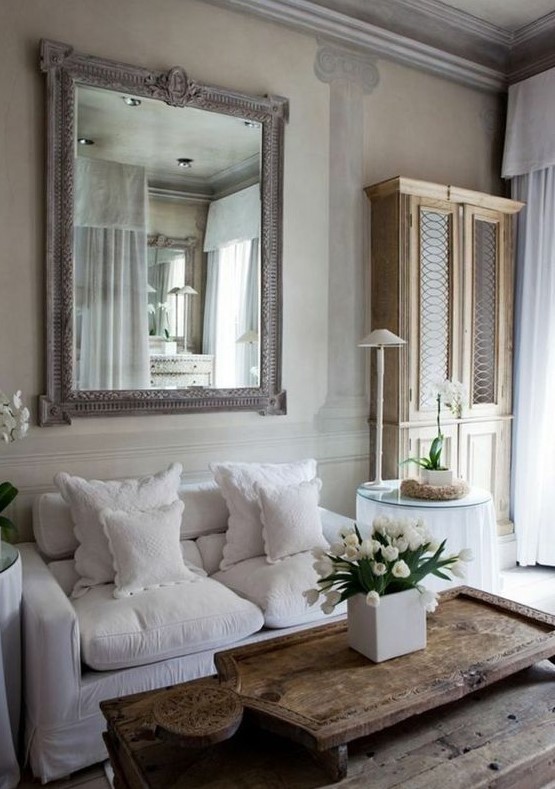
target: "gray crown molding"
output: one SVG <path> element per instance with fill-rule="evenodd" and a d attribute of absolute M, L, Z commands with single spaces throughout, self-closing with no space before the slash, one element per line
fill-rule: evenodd
<path fill-rule="evenodd" d="M 183 68 L 175 66 L 164 72 L 81 54 L 65 43 L 42 40 L 40 68 L 47 75 L 47 188 L 46 303 L 46 394 L 39 399 L 39 425 L 70 424 L 74 416 L 115 416 L 223 410 L 254 410 L 266 416 L 286 413 L 286 394 L 281 389 L 281 324 L 282 320 L 281 287 L 283 159 L 284 126 L 288 119 L 288 100 L 278 96 L 255 97 L 190 80 Z M 77 82 L 149 98 L 155 98 L 177 107 L 189 106 L 239 117 L 257 122 L 263 127 L 261 163 L 261 275 L 260 344 L 261 366 L 259 387 L 216 389 L 197 387 L 179 390 L 78 390 L 74 389 L 73 296 L 73 223 L 75 108 L 75 86 Z"/>
<path fill-rule="evenodd" d="M 206 0 L 206 2 L 233 10 L 247 12 L 271 21 L 280 23 L 345 45 L 352 46 L 376 55 L 427 71 L 457 82 L 489 91 L 497 92 L 506 88 L 506 78 L 503 70 L 475 62 L 440 48 L 414 39 L 322 5 L 312 0 Z M 485 42 L 480 40 L 479 45 L 483 51 Z M 388 0 L 393 8 L 396 0 Z"/>
<path fill-rule="evenodd" d="M 245 12 L 350 46 L 354 46 L 373 54 L 433 73 L 460 83 L 492 92 L 504 92 L 509 84 L 555 66 L 555 12 L 512 32 L 446 5 L 438 0 L 303 0 L 204 0 L 220 7 Z"/>
<path fill-rule="evenodd" d="M 515 33 L 514 42 L 511 52 L 511 57 L 509 75 L 509 80 L 511 84 L 535 75 L 555 66 L 555 13 L 552 13 L 522 28 Z"/>
<path fill-rule="evenodd" d="M 542 17 L 518 29 L 513 35 L 513 45 L 518 45 L 534 39 L 539 35 L 547 34 L 552 35 L 555 30 L 555 11 Z"/>
<path fill-rule="evenodd" d="M 364 93 L 370 94 L 378 84 L 380 76 L 375 60 L 367 55 L 338 47 L 320 39 L 314 66 L 314 71 L 319 80 L 325 83 L 330 83 L 337 80 L 346 80 L 360 85 Z"/>
<path fill-rule="evenodd" d="M 447 5 L 439 0 L 394 0 L 394 4 L 420 12 L 424 12 L 436 21 L 441 21 L 463 31 L 470 33 L 487 41 L 507 46 L 511 45 L 513 38 L 513 34 L 505 29 L 467 13 Z"/>

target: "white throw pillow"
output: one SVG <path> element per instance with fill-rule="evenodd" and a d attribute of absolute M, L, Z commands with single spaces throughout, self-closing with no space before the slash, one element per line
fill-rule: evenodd
<path fill-rule="evenodd" d="M 321 480 L 316 478 L 310 481 L 288 486 L 279 487 L 256 485 L 263 528 L 262 532 L 268 563 L 275 563 L 286 557 L 318 547 L 328 547 L 323 535 L 321 518 L 318 506 Z"/>
<path fill-rule="evenodd" d="M 185 566 L 180 549 L 180 534 L 181 516 L 185 505 L 179 500 L 167 506 L 146 512 L 103 509 L 99 515 L 113 559 L 113 566 L 115 573 L 115 586 L 113 594 L 115 598 L 129 597 L 135 593 L 162 586 L 168 586 L 198 580 L 202 577 Z"/>
<path fill-rule="evenodd" d="M 256 484 L 279 487 L 312 480 L 316 475 L 317 464 L 314 458 L 290 463 L 268 464 L 246 463 L 213 463 L 209 466 L 225 498 L 229 512 L 228 527 L 220 570 L 224 570 L 239 562 L 252 557 L 261 556 L 265 554 Z"/>
<path fill-rule="evenodd" d="M 170 504 L 177 499 L 182 467 L 180 463 L 174 463 L 168 469 L 153 475 L 140 478 L 111 481 L 87 480 L 62 472 L 55 475 L 54 481 L 71 510 L 75 534 L 80 546 L 75 551 L 75 567 L 80 579 L 73 589 L 72 597 L 78 597 L 85 593 L 89 587 L 114 581 L 114 572 L 112 558 L 99 516 L 100 511 L 106 509 L 146 511 Z"/>

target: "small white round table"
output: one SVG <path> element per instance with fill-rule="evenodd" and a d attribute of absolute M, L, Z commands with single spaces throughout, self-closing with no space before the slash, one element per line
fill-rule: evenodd
<path fill-rule="evenodd" d="M 490 492 L 472 486 L 468 495 L 460 499 L 447 501 L 433 501 L 410 498 L 401 495 L 398 480 L 391 480 L 384 483 L 390 487 L 391 491 L 377 491 L 362 485 L 357 489 L 356 506 L 357 525 L 365 531 L 371 527 L 373 520 L 380 516 L 421 519 L 425 522 L 435 539 L 441 541 L 446 538 L 446 553 L 457 553 L 464 548 L 470 548 L 475 558 L 465 566 L 465 580 L 455 578 L 451 583 L 429 575 L 423 582 L 427 588 L 437 591 L 463 584 L 494 593 L 500 593 L 500 581 L 495 510 Z"/>
<path fill-rule="evenodd" d="M 0 789 L 12 789 L 18 785 L 20 778 L 20 773 L 17 756 L 20 713 L 21 661 L 20 613 L 22 587 L 21 557 L 14 546 L 2 542 L 0 546 L 0 730 Z"/>

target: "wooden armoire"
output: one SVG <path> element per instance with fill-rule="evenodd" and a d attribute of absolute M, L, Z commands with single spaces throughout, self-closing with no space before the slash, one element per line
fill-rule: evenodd
<path fill-rule="evenodd" d="M 458 419 L 446 408 L 442 409 L 441 422 L 445 440 L 443 462 L 471 484 L 492 491 L 500 534 L 512 531 L 509 515 L 512 404 L 513 286 L 513 252 L 514 218 L 523 203 L 468 190 L 399 177 L 367 187 L 366 193 L 371 202 L 371 315 L 373 328 L 387 328 L 408 342 L 401 350 L 385 351 L 383 478 L 417 476 L 417 466 L 399 464 L 405 457 L 426 455 L 436 432 L 436 402 L 429 390 L 436 380 L 455 379 L 464 382 L 469 398 Z M 371 421 L 376 409 L 372 402 Z"/>

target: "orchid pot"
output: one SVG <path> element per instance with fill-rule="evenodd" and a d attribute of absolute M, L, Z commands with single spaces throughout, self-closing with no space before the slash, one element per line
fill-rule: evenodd
<path fill-rule="evenodd" d="M 441 486 L 449 486 L 453 484 L 453 471 L 450 469 L 442 469 L 430 470 L 430 469 L 426 471 L 426 484 L 436 487 Z"/>

